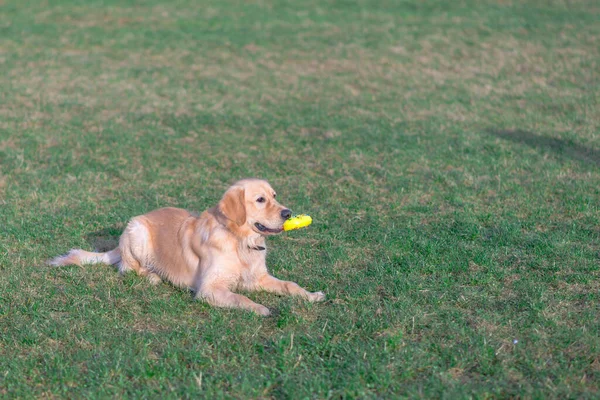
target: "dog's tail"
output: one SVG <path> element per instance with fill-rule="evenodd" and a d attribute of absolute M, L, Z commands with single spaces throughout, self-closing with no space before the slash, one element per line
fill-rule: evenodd
<path fill-rule="evenodd" d="M 72 249 L 65 255 L 60 256 L 48 261 L 48 265 L 55 266 L 78 265 L 102 263 L 107 264 L 115 264 L 121 261 L 121 255 L 119 247 L 104 253 L 89 252 L 81 249 Z"/>

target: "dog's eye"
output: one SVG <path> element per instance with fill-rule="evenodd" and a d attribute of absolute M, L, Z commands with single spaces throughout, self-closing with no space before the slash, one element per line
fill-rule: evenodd
<path fill-rule="evenodd" d="M 264 203 L 266 201 L 264 197 L 259 197 L 256 201 L 259 203 Z"/>

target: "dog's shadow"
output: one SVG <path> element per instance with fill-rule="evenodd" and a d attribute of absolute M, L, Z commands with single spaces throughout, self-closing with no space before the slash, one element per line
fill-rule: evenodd
<path fill-rule="evenodd" d="M 119 239 L 124 229 L 124 225 L 115 225 L 93 232 L 91 232 L 85 235 L 85 239 L 91 246 L 95 251 L 100 252 L 105 252 L 113 249 L 117 247 L 119 243 Z"/>

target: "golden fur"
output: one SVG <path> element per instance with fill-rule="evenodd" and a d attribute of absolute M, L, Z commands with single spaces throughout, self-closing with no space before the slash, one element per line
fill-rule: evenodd
<path fill-rule="evenodd" d="M 245 179 L 234 184 L 226 192 L 218 205 L 203 212 L 199 217 L 183 209 L 163 208 L 132 218 L 121 236 L 118 248 L 104 253 L 95 253 L 77 249 L 71 250 L 67 255 L 54 258 L 49 264 L 57 266 L 61 265 L 98 263 L 117 264 L 121 274 L 132 269 L 142 276 L 147 276 L 154 285 L 164 279 L 178 286 L 192 289 L 196 296 L 215 306 L 248 309 L 265 316 L 270 314 L 270 310 L 240 294 L 232 293 L 237 288 L 248 290 L 262 290 L 279 294 L 299 295 L 310 301 L 322 301 L 325 297 L 322 292 L 310 293 L 293 282 L 279 280 L 269 274 L 266 265 L 265 236 L 280 233 L 284 222 L 291 212 L 276 201 L 274 191 L 266 181 L 255 179 Z"/>

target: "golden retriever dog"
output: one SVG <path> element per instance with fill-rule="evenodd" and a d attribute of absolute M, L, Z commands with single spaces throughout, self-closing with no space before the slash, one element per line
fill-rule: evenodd
<path fill-rule="evenodd" d="M 234 289 L 261 290 L 274 293 L 300 296 L 312 302 L 325 300 L 323 292 L 309 292 L 293 282 L 279 280 L 269 274 L 266 265 L 266 237 L 283 232 L 283 222 L 292 216 L 290 210 L 278 203 L 275 192 L 267 181 L 256 179 L 245 179 L 235 183 L 226 191 L 218 205 L 205 211 L 199 216 L 179 208 L 162 208 L 131 219 L 120 238 L 118 247 L 105 253 L 95 253 L 73 248 L 68 254 L 52 259 L 49 264 L 56 266 L 100 263 L 117 264 L 121 273 L 133 270 L 156 284 L 165 279 L 177 286 L 193 289 L 196 298 L 202 299 L 215 306 L 247 309 L 264 316 L 270 315 L 269 309 L 245 296 L 234 293 Z"/>

